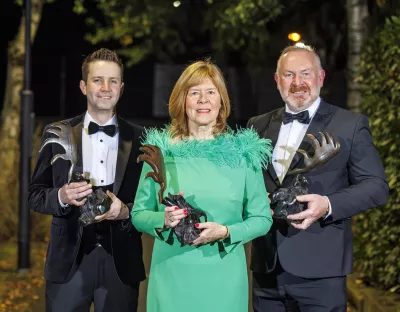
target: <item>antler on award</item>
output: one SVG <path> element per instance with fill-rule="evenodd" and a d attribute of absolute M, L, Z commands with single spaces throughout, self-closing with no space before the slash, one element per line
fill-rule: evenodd
<path fill-rule="evenodd" d="M 289 175 L 304 173 L 310 172 L 313 169 L 321 166 L 337 155 L 340 149 L 340 143 L 334 140 L 332 136 L 327 132 L 325 134 L 319 131 L 320 137 L 321 135 L 320 142 L 313 134 L 305 134 L 312 142 L 314 150 L 314 154 L 311 158 L 305 150 L 299 149 L 296 151 L 304 155 L 304 159 L 305 167 L 292 170 L 287 173 Z"/>
<path fill-rule="evenodd" d="M 151 177 L 155 182 L 160 184 L 160 189 L 158 193 L 159 201 L 161 203 L 163 199 L 163 194 L 166 188 L 166 176 L 164 163 L 163 154 L 157 146 L 146 144 L 139 148 L 144 154 L 139 155 L 136 162 L 144 161 L 150 165 L 153 171 L 146 174 L 146 178 Z"/>
<path fill-rule="evenodd" d="M 71 164 L 68 175 L 68 183 L 71 179 L 72 173 L 78 161 L 77 144 L 75 138 L 73 134 L 71 125 L 68 122 L 62 121 L 51 124 L 46 131 L 48 133 L 52 133 L 58 137 L 47 138 L 42 144 L 39 150 L 39 154 L 47 144 L 55 143 L 61 145 L 65 150 L 65 154 L 55 154 L 51 160 L 51 166 L 59 158 L 66 160 L 70 160 Z"/>

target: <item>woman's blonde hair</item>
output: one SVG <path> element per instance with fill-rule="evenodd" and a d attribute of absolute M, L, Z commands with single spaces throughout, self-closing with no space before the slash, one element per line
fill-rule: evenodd
<path fill-rule="evenodd" d="M 218 134 L 226 131 L 226 123 L 227 119 L 230 114 L 230 102 L 224 78 L 222 73 L 218 66 L 209 59 L 205 59 L 191 64 L 185 69 L 179 78 L 174 87 L 169 100 L 169 114 L 171 118 L 171 124 L 170 129 L 173 137 L 185 137 L 189 136 L 188 122 L 186 112 L 186 99 L 189 89 L 194 86 L 199 85 L 205 79 L 209 78 L 217 89 L 221 97 L 221 105 L 213 131 L 214 134 Z"/>

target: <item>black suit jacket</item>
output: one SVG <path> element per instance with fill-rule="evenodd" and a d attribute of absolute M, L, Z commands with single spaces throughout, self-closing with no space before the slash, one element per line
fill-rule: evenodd
<path fill-rule="evenodd" d="M 54 164 L 50 165 L 53 155 L 66 153 L 59 144 L 48 144 L 39 155 L 29 188 L 29 202 L 32 209 L 37 212 L 53 216 L 50 231 L 50 240 L 48 248 L 44 275 L 46 279 L 52 282 L 61 283 L 67 282 L 72 276 L 77 267 L 74 263 L 80 249 L 83 229 L 78 223 L 79 213 L 79 208 L 73 207 L 62 208 L 59 203 L 58 196 L 58 190 L 67 182 L 70 162 L 59 158 Z M 131 209 L 135 195 L 141 170 L 141 165 L 136 163 L 136 159 L 139 153 L 140 139 L 143 129 L 118 117 L 119 133 L 119 143 L 115 179 L 112 192 Z M 142 259 L 142 251 L 141 234 L 133 226 L 130 219 L 119 221 L 102 221 L 108 223 L 110 227 L 112 252 L 116 269 L 120 280 L 126 284 L 133 284 L 145 279 L 144 267 Z M 68 120 L 71 125 L 79 146 L 82 144 L 82 131 L 84 114 Z M 46 126 L 42 141 L 53 135 L 45 132 L 49 126 Z"/>
<path fill-rule="evenodd" d="M 273 226 L 268 234 L 253 241 L 252 248 L 252 270 L 256 272 L 268 273 L 274 270 L 278 256 L 284 270 L 294 275 L 306 278 L 320 278 L 346 275 L 352 272 L 352 243 L 351 216 L 376 206 L 382 205 L 386 202 L 388 195 L 388 186 L 385 179 L 384 170 L 371 136 L 367 118 L 362 115 L 331 105 L 322 101 L 306 133 L 317 135 L 320 132 L 330 132 L 340 143 L 340 153 L 323 166 L 305 174 L 309 182 L 309 193 L 328 196 L 332 209 L 332 215 L 325 220 L 315 223 L 305 230 L 299 230 L 283 222 L 275 220 Z M 258 132 L 260 136 L 272 140 L 272 146 L 276 145 L 283 117 L 284 107 L 269 113 L 251 118 L 248 123 L 248 127 L 253 126 Z M 272 194 L 278 187 L 287 186 L 293 177 L 285 176 L 282 186 L 279 182 L 272 163 L 264 173 L 267 191 Z M 296 153 L 290 168 L 304 167 L 302 154 Z M 312 150 L 310 141 L 306 138 L 299 147 L 307 151 Z"/>

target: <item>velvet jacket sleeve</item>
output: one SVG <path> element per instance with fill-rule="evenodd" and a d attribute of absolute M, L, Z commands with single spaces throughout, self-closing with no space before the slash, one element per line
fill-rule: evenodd
<path fill-rule="evenodd" d="M 71 207 L 61 207 L 58 198 L 58 191 L 63 185 L 58 186 L 54 185 L 54 169 L 50 162 L 53 156 L 53 144 L 48 144 L 38 155 L 35 169 L 33 173 L 28 192 L 28 196 L 30 207 L 36 212 L 49 215 L 58 216 L 63 216 L 69 214 L 71 211 Z M 41 141 L 41 146 L 45 139 L 50 137 L 48 133 L 46 133 L 47 128 L 46 126 Z"/>

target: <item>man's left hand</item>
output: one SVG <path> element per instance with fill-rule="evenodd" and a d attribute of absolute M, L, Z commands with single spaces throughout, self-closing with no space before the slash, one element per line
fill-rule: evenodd
<path fill-rule="evenodd" d="M 112 202 L 112 203 L 109 210 L 105 213 L 101 215 L 95 217 L 95 221 L 100 222 L 104 220 L 123 220 L 129 218 L 129 210 L 127 206 L 117 197 L 111 192 L 107 190 L 107 195 L 111 198 Z"/>
<path fill-rule="evenodd" d="M 300 213 L 294 214 L 287 217 L 288 220 L 297 221 L 301 221 L 300 223 L 296 223 L 292 222 L 291 225 L 296 228 L 305 230 L 313 223 L 323 217 L 327 215 L 327 211 L 329 211 L 329 203 L 327 198 L 323 196 L 316 194 L 309 194 L 296 197 L 297 201 L 302 202 L 308 202 L 308 208 Z"/>

